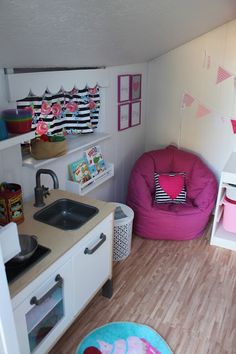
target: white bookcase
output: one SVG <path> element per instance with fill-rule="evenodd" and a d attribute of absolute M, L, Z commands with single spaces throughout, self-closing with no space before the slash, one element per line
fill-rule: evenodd
<path fill-rule="evenodd" d="M 224 208 L 223 203 L 227 188 L 230 188 L 230 184 L 236 185 L 236 152 L 233 152 L 227 162 L 221 174 L 220 182 L 219 187 L 216 205 L 215 214 L 214 218 L 212 231 L 210 244 L 232 250 L 236 251 L 236 233 L 229 232 L 225 230 L 222 224 L 223 208 Z M 236 214 L 235 217 L 236 219 Z"/>
<path fill-rule="evenodd" d="M 101 173 L 97 176 L 93 178 L 81 187 L 80 183 L 68 180 L 66 182 L 66 190 L 80 195 L 85 195 L 114 176 L 114 164 L 110 163 L 106 163 L 106 170 Z"/>

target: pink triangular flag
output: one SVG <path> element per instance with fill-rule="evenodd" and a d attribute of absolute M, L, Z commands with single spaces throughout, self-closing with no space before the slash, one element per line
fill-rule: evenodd
<path fill-rule="evenodd" d="M 195 100 L 190 94 L 186 93 L 183 95 L 182 104 L 182 108 L 184 109 L 186 107 L 190 107 L 194 101 Z"/>
<path fill-rule="evenodd" d="M 235 133 L 236 135 L 236 120 L 231 120 L 232 127 L 234 135 Z"/>
<path fill-rule="evenodd" d="M 218 69 L 217 75 L 217 79 L 216 84 L 217 84 L 227 79 L 233 75 L 231 73 L 227 71 L 223 68 L 219 66 Z"/>
<path fill-rule="evenodd" d="M 211 112 L 208 108 L 201 104 L 199 104 L 198 107 L 196 114 L 196 117 L 200 118 L 204 116 L 205 116 Z"/>

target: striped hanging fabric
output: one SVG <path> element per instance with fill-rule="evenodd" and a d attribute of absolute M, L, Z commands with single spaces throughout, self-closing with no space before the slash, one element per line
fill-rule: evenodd
<path fill-rule="evenodd" d="M 36 130 L 39 121 L 47 124 L 47 135 L 68 134 L 82 134 L 93 133 L 94 129 L 97 128 L 99 120 L 100 102 L 100 91 L 98 85 L 92 88 L 86 87 L 83 89 L 78 89 L 75 87 L 70 91 L 65 91 L 62 87 L 58 93 L 52 94 L 47 88 L 42 96 L 36 96 L 30 91 L 28 96 L 17 101 L 17 110 L 22 108 L 31 110 L 33 115 L 32 130 Z"/>

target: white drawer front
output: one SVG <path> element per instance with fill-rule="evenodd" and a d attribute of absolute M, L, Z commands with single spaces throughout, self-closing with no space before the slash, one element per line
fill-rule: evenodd
<path fill-rule="evenodd" d="M 110 220 L 97 226 L 93 231 L 86 239 L 86 242 L 83 242 L 83 246 L 79 249 L 73 260 L 74 271 L 75 279 L 74 277 L 75 297 L 74 301 L 75 305 L 75 315 L 86 305 L 101 287 L 107 279 L 111 278 L 112 268 L 112 246 L 113 224 Z"/>

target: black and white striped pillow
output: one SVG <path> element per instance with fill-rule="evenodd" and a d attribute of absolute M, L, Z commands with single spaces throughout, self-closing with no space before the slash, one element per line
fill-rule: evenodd
<path fill-rule="evenodd" d="M 161 174 L 155 173 L 154 175 L 155 187 L 156 187 L 155 194 L 155 202 L 159 204 L 170 203 L 178 204 L 182 204 L 186 202 L 185 174 L 186 175 L 187 174 L 180 172 L 182 173 L 173 173 Z M 165 179 L 165 184 L 161 182 Z M 177 185 L 174 184 L 176 183 Z"/>

